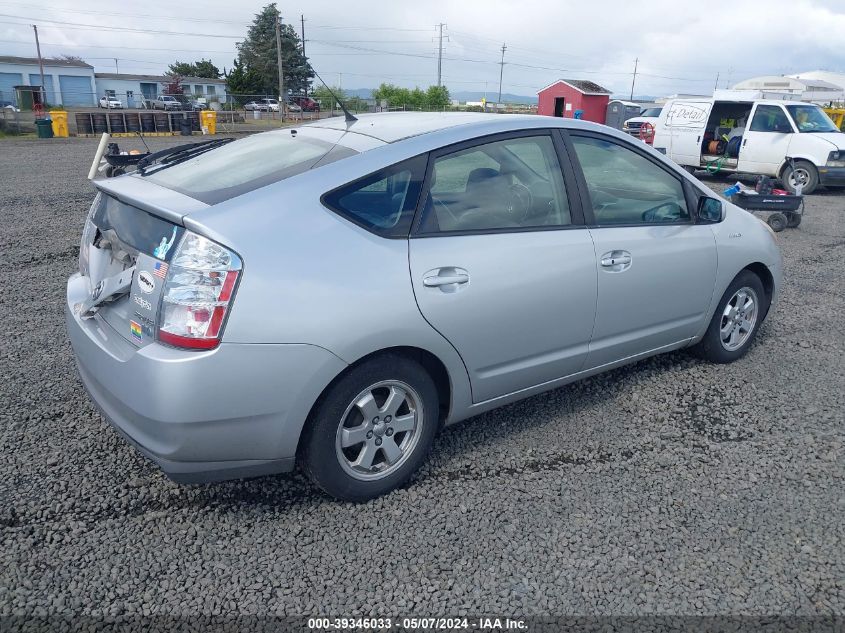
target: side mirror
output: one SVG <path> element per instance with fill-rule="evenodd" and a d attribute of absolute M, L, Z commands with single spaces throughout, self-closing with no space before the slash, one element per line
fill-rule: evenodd
<path fill-rule="evenodd" d="M 724 215 L 723 201 L 713 198 L 703 197 L 699 199 L 698 208 L 698 220 L 705 223 L 718 223 L 723 219 Z"/>

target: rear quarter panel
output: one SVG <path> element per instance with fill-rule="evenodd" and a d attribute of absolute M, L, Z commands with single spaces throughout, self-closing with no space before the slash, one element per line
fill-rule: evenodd
<path fill-rule="evenodd" d="M 419 347 L 437 356 L 447 368 L 452 384 L 452 410 L 467 408 L 471 402 L 469 382 L 463 362 L 452 346 L 424 320 L 418 309 L 410 280 L 407 239 L 387 239 L 373 234 L 344 219 L 320 204 L 321 194 L 407 156 L 373 157 L 366 152 L 228 201 L 184 218 L 187 226 L 233 248 L 243 258 L 243 273 L 224 333 L 224 343 L 290 343 L 297 341 L 323 347 L 350 364 L 376 351 L 397 346 Z"/>

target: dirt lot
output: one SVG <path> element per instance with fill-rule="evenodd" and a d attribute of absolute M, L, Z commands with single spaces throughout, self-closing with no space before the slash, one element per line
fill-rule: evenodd
<path fill-rule="evenodd" d="M 407 488 L 362 506 L 334 502 L 314 492 L 299 474 L 192 487 L 173 485 L 113 432 L 91 406 L 79 382 L 63 324 L 64 279 L 76 269 L 80 229 L 94 193 L 84 177 L 97 141 L 71 139 L 48 141 L 0 140 L 0 364 L 0 616 L 50 614 L 292 614 L 451 615 L 460 614 L 764 614 L 813 616 L 845 613 L 845 520 L 843 418 L 845 407 L 845 193 L 822 192 L 808 198 L 802 227 L 778 234 L 785 258 L 785 291 L 746 359 L 729 366 L 712 366 L 677 353 L 645 361 L 478 417 L 442 433 L 428 463 Z M 732 181 L 710 181 L 720 191 Z"/>

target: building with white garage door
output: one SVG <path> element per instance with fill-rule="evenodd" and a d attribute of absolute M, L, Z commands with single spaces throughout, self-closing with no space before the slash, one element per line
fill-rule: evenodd
<path fill-rule="evenodd" d="M 47 104 L 54 105 L 89 107 L 95 105 L 96 88 L 93 67 L 83 61 L 45 58 L 43 62 L 44 70 L 44 91 Z M 17 97 L 15 86 L 41 86 L 41 76 L 37 58 L 31 58 L 8 56 L 0 56 L 0 101 L 7 101 L 17 105 Z"/>

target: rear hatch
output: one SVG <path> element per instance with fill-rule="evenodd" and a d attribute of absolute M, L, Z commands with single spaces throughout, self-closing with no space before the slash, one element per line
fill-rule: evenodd
<path fill-rule="evenodd" d="M 139 347 L 154 342 L 161 296 L 169 264 L 184 233 L 180 213 L 174 210 L 179 205 L 173 205 L 165 212 L 154 213 L 118 199 L 113 192 L 101 191 L 96 198 L 83 233 L 80 256 L 80 270 L 87 278 L 92 295 L 107 293 L 106 297 L 95 297 L 102 301 L 92 310 L 126 340 Z M 131 281 L 127 289 L 126 283 L 120 284 L 121 277 Z"/>
<path fill-rule="evenodd" d="M 157 327 L 161 327 L 162 295 L 172 260 L 187 232 L 184 226 L 185 216 L 267 185 L 359 152 L 339 143 L 346 131 L 300 128 L 251 136 L 174 163 L 155 163 L 141 175 L 137 173 L 93 183 L 100 191 L 91 209 L 83 235 L 80 254 L 80 271 L 88 280 L 91 297 L 86 316 L 101 318 L 125 339 L 140 348 L 157 340 Z M 352 134 L 365 146 L 382 145 L 379 141 Z M 237 256 L 230 252 L 229 263 L 237 261 Z"/>

